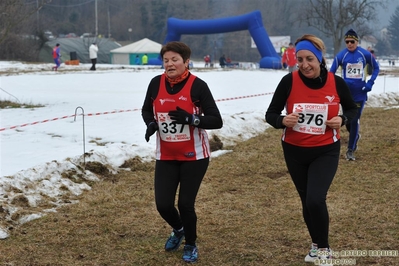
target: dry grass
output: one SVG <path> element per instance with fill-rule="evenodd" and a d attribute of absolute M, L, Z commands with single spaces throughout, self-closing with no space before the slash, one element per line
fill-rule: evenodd
<path fill-rule="evenodd" d="M 303 259 L 311 243 L 302 218 L 299 198 L 285 167 L 280 142 L 281 130 L 269 129 L 264 134 L 232 147 L 233 152 L 212 160 L 197 199 L 199 264 L 204 265 L 305 265 Z M 94 185 L 92 190 L 82 196 L 79 203 L 62 208 L 58 211 L 14 229 L 10 238 L 2 241 L 0 252 L 0 265 L 184 265 L 181 259 L 181 252 L 167 253 L 162 250 L 170 229 L 156 212 L 153 196 L 153 162 L 134 167 L 134 171 L 125 171 Z M 399 250 L 399 204 L 398 199 L 399 177 L 399 135 L 396 119 L 399 115 L 399 109 L 384 110 L 377 108 L 366 108 L 362 120 L 362 137 L 357 154 L 358 160 L 354 162 L 343 160 L 348 133 L 343 129 L 342 156 L 339 169 L 328 196 L 331 223 L 330 228 L 330 243 L 334 251 L 353 250 Z M 399 265 L 399 257 L 366 257 L 356 257 L 357 265 Z"/>
<path fill-rule="evenodd" d="M 24 103 L 19 103 L 7 100 L 0 100 L 0 109 L 18 108 L 28 108 L 26 109 L 34 108 L 43 107 L 45 106 L 40 104 Z"/>

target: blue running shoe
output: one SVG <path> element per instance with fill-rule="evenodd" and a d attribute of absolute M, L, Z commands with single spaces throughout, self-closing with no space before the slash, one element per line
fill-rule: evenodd
<path fill-rule="evenodd" d="M 182 231 L 180 232 L 174 229 L 173 230 L 171 234 L 167 240 L 165 244 L 165 250 L 168 251 L 174 251 L 178 249 L 182 242 L 184 238 L 184 231 Z"/>
<path fill-rule="evenodd" d="M 196 246 L 189 245 L 185 245 L 184 247 L 184 251 L 182 259 L 186 262 L 191 263 L 193 263 L 197 261 L 198 257 L 198 250 Z"/>

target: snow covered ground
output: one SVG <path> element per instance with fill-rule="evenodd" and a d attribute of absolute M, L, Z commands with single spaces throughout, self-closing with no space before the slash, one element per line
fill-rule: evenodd
<path fill-rule="evenodd" d="M 72 169 L 79 173 L 83 171 L 86 180 L 98 180 L 95 174 L 77 167 L 83 160 L 83 151 L 92 154 L 85 161 L 96 161 L 108 166 L 111 171 L 116 171 L 125 160 L 138 157 L 145 161 L 152 160 L 154 156 L 155 141 L 153 137 L 148 143 L 144 140 L 145 126 L 141 116 L 141 108 L 149 81 L 163 71 L 158 67 L 144 66 L 98 65 L 97 71 L 89 71 L 90 65 L 62 66 L 58 72 L 50 71 L 53 64 L 26 64 L 18 62 L 0 62 L 0 99 L 28 104 L 45 105 L 38 108 L 0 109 L 0 147 L 1 151 L 0 186 L 0 203 L 6 214 L 4 220 L 0 222 L 0 239 L 8 237 L 7 223 L 12 215 L 21 209 L 11 204 L 15 197 L 25 197 L 32 208 L 44 200 L 49 200 L 54 207 L 43 212 L 35 212 L 16 221 L 10 221 L 15 225 L 40 217 L 47 211 L 53 211 L 62 203 L 61 196 L 65 195 L 65 186 L 72 195 L 78 195 L 91 188 L 85 183 L 76 183 L 67 178 L 62 178 L 61 173 Z M 252 64 L 245 64 L 246 69 L 205 69 L 202 62 L 194 62 L 193 73 L 207 82 L 216 100 L 224 121 L 223 129 L 208 131 L 209 135 L 215 134 L 227 145 L 251 138 L 264 131 L 268 126 L 264 120 L 264 115 L 277 85 L 287 70 L 256 69 Z M 368 106 L 397 106 L 399 99 L 399 78 L 391 75 L 381 75 L 376 81 L 372 91 L 369 95 Z M 228 151 L 216 151 L 212 156 L 217 156 Z M 382 64 L 382 71 L 393 68 Z"/>

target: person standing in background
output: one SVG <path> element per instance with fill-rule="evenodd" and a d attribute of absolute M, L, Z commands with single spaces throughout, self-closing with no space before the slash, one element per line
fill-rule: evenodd
<path fill-rule="evenodd" d="M 367 65 L 367 73 L 368 75 L 372 75 L 373 70 L 371 66 L 369 65 Z M 375 55 L 375 51 L 372 49 L 368 49 L 368 50 L 372 55 L 377 62 L 377 59 Z"/>
<path fill-rule="evenodd" d="M 191 49 L 185 44 L 181 42 L 169 42 L 163 46 L 160 52 L 163 63 L 164 73 L 153 78 L 149 84 L 142 108 L 142 116 L 147 127 L 145 138 L 148 143 L 150 136 L 156 133 L 156 155 L 154 185 L 156 207 L 160 215 L 172 228 L 172 232 L 165 244 L 165 251 L 169 252 L 177 250 L 185 237 L 185 242 L 182 259 L 186 262 L 196 262 L 198 258 L 198 248 L 196 243 L 197 235 L 197 216 L 195 210 L 196 197 L 209 164 L 210 156 L 210 148 L 206 129 L 218 129 L 222 127 L 223 123 L 219 110 L 208 86 L 204 81 L 190 73 L 189 68 Z M 177 189 L 179 188 L 178 195 L 177 210 L 175 203 Z"/>
<path fill-rule="evenodd" d="M 91 70 L 96 70 L 97 56 L 98 51 L 98 47 L 96 43 L 94 41 L 89 48 L 89 53 L 90 59 L 92 63 L 92 65 L 90 69 Z"/>
<path fill-rule="evenodd" d="M 336 173 L 340 156 L 340 128 L 348 123 L 356 116 L 357 106 L 352 97 L 349 89 L 344 80 L 340 77 L 328 72 L 323 54 L 325 46 L 321 39 L 313 35 L 307 34 L 299 38 L 295 44 L 296 54 L 298 65 L 298 71 L 286 74 L 281 80 L 276 89 L 265 116 L 266 122 L 278 129 L 283 129 L 281 141 L 286 165 L 301 200 L 303 217 L 312 241 L 311 248 L 305 258 L 305 262 L 312 262 L 316 265 L 333 265 L 320 262 L 333 258 L 329 243 L 329 225 L 330 221 L 326 201 L 328 191 Z M 339 115 L 341 105 L 343 115 Z M 285 114 L 281 113 L 286 110 Z"/>
<path fill-rule="evenodd" d="M 136 55 L 135 59 L 135 63 L 136 65 L 140 65 L 140 59 L 139 55 Z"/>
<path fill-rule="evenodd" d="M 379 73 L 379 66 L 374 57 L 373 54 L 358 45 L 359 38 L 356 32 L 351 28 L 345 35 L 346 48 L 339 52 L 334 59 L 329 72 L 335 73 L 340 65 L 342 69 L 342 76 L 349 87 L 353 98 L 359 109 L 357 116 L 346 127 L 349 133 L 349 138 L 346 155 L 346 159 L 351 161 L 355 160 L 354 152 L 357 150 L 358 142 L 361 136 L 359 132 L 360 124 L 360 118 L 366 102 L 368 98 L 367 93 L 371 91 L 374 83 Z M 368 81 L 366 82 L 367 73 L 366 68 L 367 64 L 372 70 L 372 74 Z"/>
<path fill-rule="evenodd" d="M 144 54 L 142 57 L 142 65 L 147 65 L 148 63 L 148 58 L 147 54 Z"/>
<path fill-rule="evenodd" d="M 285 45 L 284 47 L 283 45 L 280 49 L 280 55 L 282 56 L 284 53 L 286 49 Z"/>
<path fill-rule="evenodd" d="M 205 67 L 209 67 L 211 62 L 210 55 L 205 55 L 207 56 L 204 56 Z"/>
<path fill-rule="evenodd" d="M 296 70 L 296 65 L 297 63 L 296 58 L 296 54 L 295 49 L 293 43 L 289 43 L 289 44 L 288 48 L 286 48 L 282 56 L 282 64 L 283 66 L 286 65 L 288 66 L 288 72 L 290 73 Z"/>
<path fill-rule="evenodd" d="M 225 55 L 223 54 L 219 59 L 219 63 L 222 68 L 225 68 L 226 64 L 227 64 L 226 61 Z"/>
<path fill-rule="evenodd" d="M 54 62 L 57 65 L 53 67 L 52 66 L 52 70 L 57 71 L 60 66 L 61 62 L 60 61 L 61 54 L 60 49 L 60 45 L 58 42 L 54 48 L 53 47 L 52 54 Z"/>

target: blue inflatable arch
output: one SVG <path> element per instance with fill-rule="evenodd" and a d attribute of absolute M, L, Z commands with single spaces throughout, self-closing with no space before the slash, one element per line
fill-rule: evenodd
<path fill-rule="evenodd" d="M 257 10 L 243 15 L 232 17 L 203 20 L 183 20 L 175 18 L 168 18 L 167 25 L 168 32 L 163 44 L 165 44 L 171 41 L 180 41 L 181 35 L 186 34 L 212 34 L 237 31 L 248 30 L 250 33 L 257 47 L 262 58 L 259 63 L 261 68 L 281 69 L 281 58 L 276 52 L 264 27 L 260 11 Z M 155 59 L 151 59 L 149 64 L 160 65 L 163 63 L 159 57 Z"/>

